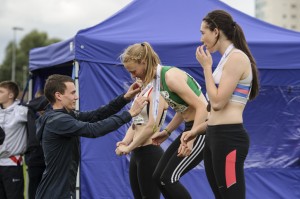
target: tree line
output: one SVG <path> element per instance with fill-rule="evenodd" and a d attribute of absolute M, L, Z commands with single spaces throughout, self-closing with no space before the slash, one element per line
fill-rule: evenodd
<path fill-rule="evenodd" d="M 16 44 L 15 49 L 16 62 L 15 66 L 16 66 L 15 80 L 21 89 L 23 89 L 29 74 L 28 68 L 29 60 L 29 51 L 34 48 L 47 46 L 54 43 L 61 41 L 61 39 L 55 38 L 48 38 L 48 34 L 44 32 L 40 32 L 36 30 L 32 30 L 31 32 L 26 35 Z M 0 81 L 11 80 L 12 64 L 12 60 L 13 46 L 14 44 L 12 40 L 8 44 L 5 50 L 4 60 L 0 65 Z"/>

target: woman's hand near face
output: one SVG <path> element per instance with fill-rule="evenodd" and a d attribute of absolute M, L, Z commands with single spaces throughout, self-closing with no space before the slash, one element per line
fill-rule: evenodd
<path fill-rule="evenodd" d="M 204 45 L 200 46 L 196 49 L 196 58 L 201 65 L 204 70 L 207 69 L 211 69 L 212 67 L 213 62 L 210 52 L 206 49 L 205 51 L 204 49 Z"/>

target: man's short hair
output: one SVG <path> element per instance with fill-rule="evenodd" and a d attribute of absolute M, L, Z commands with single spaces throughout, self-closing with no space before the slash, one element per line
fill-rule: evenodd
<path fill-rule="evenodd" d="M 55 103 L 56 99 L 55 98 L 55 93 L 58 92 L 62 94 L 64 94 L 66 87 L 65 83 L 67 82 L 71 82 L 74 83 L 74 81 L 71 77 L 64 75 L 55 74 L 50 76 L 47 78 L 44 89 L 44 93 L 47 99 L 51 104 Z"/>
<path fill-rule="evenodd" d="M 1 82 L 0 83 L 0 87 L 4 88 L 8 90 L 9 90 L 9 92 L 13 93 L 14 97 L 13 98 L 15 101 L 17 97 L 18 97 L 19 93 L 19 88 L 17 84 L 18 83 L 16 83 L 12 81 L 3 81 Z"/>

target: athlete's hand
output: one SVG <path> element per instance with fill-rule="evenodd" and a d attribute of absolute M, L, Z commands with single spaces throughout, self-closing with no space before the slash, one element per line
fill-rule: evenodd
<path fill-rule="evenodd" d="M 187 146 L 187 144 L 189 141 L 194 139 L 197 135 L 197 134 L 191 131 L 185 131 L 184 133 L 183 131 L 181 138 L 180 137 L 181 143 L 182 145 Z"/>
<path fill-rule="evenodd" d="M 124 155 L 126 155 L 130 153 L 130 151 L 128 147 L 129 146 L 124 145 L 120 145 L 120 147 L 119 145 L 117 149 Z"/>
<path fill-rule="evenodd" d="M 201 65 L 203 69 L 208 69 L 210 68 L 211 70 L 213 62 L 212 57 L 209 51 L 210 50 L 205 49 L 204 50 L 205 46 L 206 45 L 201 45 L 203 46 L 199 46 L 196 50 L 196 58 Z"/>
<path fill-rule="evenodd" d="M 151 137 L 153 145 L 157 145 L 158 146 L 163 142 L 169 137 L 168 133 L 164 130 L 163 131 L 154 133 L 155 134 Z"/>
<path fill-rule="evenodd" d="M 115 151 L 116 155 L 121 156 L 124 154 L 119 150 L 118 146 Z"/>
<path fill-rule="evenodd" d="M 116 155 L 120 156 L 124 155 L 122 151 L 120 149 L 119 151 L 119 146 L 123 145 L 126 146 L 127 146 L 127 143 L 123 141 L 120 141 L 116 143 L 116 150 L 115 151 Z"/>
<path fill-rule="evenodd" d="M 188 143 L 187 141 L 187 145 L 180 144 L 179 148 L 178 149 L 178 157 L 185 157 L 190 155 L 192 151 L 194 141 L 196 140 L 194 138 L 192 141 L 191 139 Z"/>

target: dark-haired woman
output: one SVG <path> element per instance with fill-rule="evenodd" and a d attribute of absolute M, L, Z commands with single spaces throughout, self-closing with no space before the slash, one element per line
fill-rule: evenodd
<path fill-rule="evenodd" d="M 207 94 L 210 104 L 210 113 L 207 125 L 204 158 L 205 169 L 208 180 L 216 198 L 225 199 L 245 199 L 244 162 L 247 156 L 249 147 L 249 138 L 247 133 L 243 126 L 243 112 L 248 100 L 252 100 L 258 95 L 259 89 L 258 75 L 255 61 L 247 45 L 244 34 L 241 27 L 233 19 L 230 14 L 222 10 L 216 10 L 211 12 L 203 19 L 200 30 L 202 34 L 201 41 L 203 45 L 198 47 L 196 51 L 196 57 L 202 67 L 204 72 Z M 222 57 L 216 69 L 212 73 L 212 60 L 211 53 L 217 52 L 221 53 Z M 186 132 L 182 137 L 181 141 L 184 143 L 195 136 L 190 132 Z"/>

